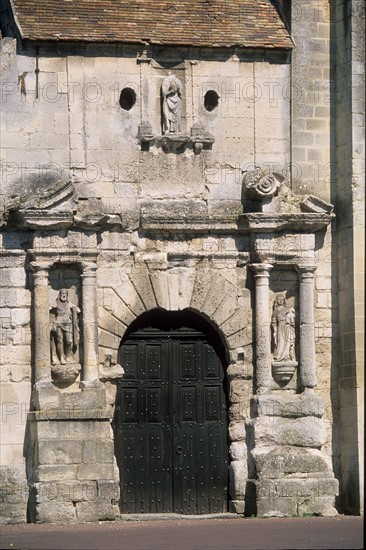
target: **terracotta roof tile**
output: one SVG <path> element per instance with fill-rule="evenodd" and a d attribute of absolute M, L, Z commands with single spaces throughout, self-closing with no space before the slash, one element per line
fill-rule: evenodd
<path fill-rule="evenodd" d="M 147 42 L 162 44 L 204 46 L 234 46 L 270 48 L 292 48 L 291 39 L 274 5 L 274 0 L 85 0 L 11 0 L 16 21 L 22 38 L 33 40 L 50 40 L 135 43 Z"/>

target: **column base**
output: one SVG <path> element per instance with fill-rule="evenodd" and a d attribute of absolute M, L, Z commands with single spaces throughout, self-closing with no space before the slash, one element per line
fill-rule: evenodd
<path fill-rule="evenodd" d="M 37 446 L 38 451 L 35 455 L 31 476 L 28 480 L 30 488 L 29 501 L 29 514 L 31 522 L 42 523 L 74 523 L 113 520 L 119 516 L 119 482 L 114 463 L 114 445 L 110 435 L 110 419 L 107 414 L 101 415 L 85 410 L 83 418 L 74 419 L 59 417 L 54 418 L 52 414 L 43 414 L 31 413 L 30 417 L 32 445 Z"/>
<path fill-rule="evenodd" d="M 329 516 L 338 515 L 335 506 L 335 498 L 338 493 L 338 481 L 334 478 L 330 457 L 320 449 L 327 441 L 326 425 L 323 419 L 324 409 L 324 401 L 314 392 L 294 395 L 284 391 L 269 395 L 257 396 L 251 400 L 252 419 L 247 426 L 252 438 L 253 447 L 250 453 L 250 459 L 254 467 L 247 485 L 246 496 L 246 515 L 271 516 L 300 516 L 306 514 Z"/>

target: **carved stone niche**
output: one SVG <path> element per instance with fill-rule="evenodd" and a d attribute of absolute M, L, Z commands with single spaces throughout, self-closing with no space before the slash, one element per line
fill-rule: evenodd
<path fill-rule="evenodd" d="M 80 274 L 76 266 L 68 264 L 56 264 L 50 272 L 49 280 L 50 284 L 49 298 L 50 324 L 50 341 L 51 375 L 53 383 L 60 388 L 66 388 L 76 382 L 80 375 L 82 350 L 81 346 L 81 311 L 79 305 L 81 303 Z"/>
<path fill-rule="evenodd" d="M 295 303 L 296 287 L 296 274 L 291 271 L 281 273 L 273 273 L 279 279 L 275 284 L 275 291 L 272 298 L 271 321 L 271 350 L 272 354 L 271 363 L 272 378 L 281 389 L 296 390 L 296 380 L 292 380 L 298 368 L 297 354 L 298 348 L 297 308 Z M 285 281 L 281 281 L 281 277 L 285 277 L 287 289 L 279 291 L 277 289 L 283 285 Z"/>
<path fill-rule="evenodd" d="M 181 80 L 174 74 L 169 73 L 162 81 L 160 89 L 161 95 L 161 113 L 158 114 L 161 121 L 161 134 L 155 135 L 146 111 L 144 114 L 144 118 L 138 128 L 137 138 L 140 143 L 142 151 L 149 151 L 151 146 L 160 147 L 166 153 L 182 153 L 188 148 L 193 149 L 195 154 L 200 154 L 202 150 L 212 149 L 212 144 L 215 142 L 213 136 L 198 122 L 191 127 L 189 135 L 184 126 L 185 119 L 184 115 L 185 103 L 184 87 Z"/>

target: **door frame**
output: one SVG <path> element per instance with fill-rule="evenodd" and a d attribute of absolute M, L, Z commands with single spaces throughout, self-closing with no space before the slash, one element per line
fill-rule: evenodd
<path fill-rule="evenodd" d="M 223 398 L 225 401 L 225 420 L 226 442 L 225 446 L 227 455 L 227 475 L 226 488 L 227 486 L 225 507 L 222 511 L 227 511 L 229 506 L 229 465 L 230 461 L 229 448 L 230 442 L 228 433 L 229 417 L 228 383 L 226 374 L 228 363 L 227 359 L 228 355 L 226 346 L 224 344 L 223 338 L 219 331 L 212 326 L 206 319 L 194 312 L 189 310 L 184 310 L 181 312 L 172 312 L 164 310 L 153 310 L 143 314 L 131 324 L 121 341 L 118 354 L 120 363 L 122 347 L 131 337 L 139 340 L 145 333 L 137 334 L 144 329 L 152 325 L 158 329 L 154 336 L 159 338 L 160 334 L 163 341 L 167 336 L 165 329 L 169 330 L 174 339 L 178 338 L 179 332 L 175 329 L 181 326 L 188 328 L 197 339 L 200 338 L 212 347 L 215 352 L 222 369 L 223 376 L 222 385 Z M 115 437 L 115 446 L 117 462 L 118 462 L 117 449 L 117 442 Z M 122 472 L 120 472 L 120 482 L 122 479 Z M 114 420 L 114 429 L 115 433 L 116 426 Z M 174 496 L 172 495 L 173 505 L 174 503 Z M 152 336 L 147 337 L 147 342 Z M 174 391 L 172 386 L 169 391 Z M 172 489 L 173 490 L 174 481 L 173 480 Z"/>

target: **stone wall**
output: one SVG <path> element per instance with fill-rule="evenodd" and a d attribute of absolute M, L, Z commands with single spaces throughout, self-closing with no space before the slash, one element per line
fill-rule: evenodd
<path fill-rule="evenodd" d="M 365 8 L 363 2 L 352 1 L 350 2 L 334 2 L 333 36 L 336 48 L 335 53 L 337 63 L 334 75 L 337 88 L 337 101 L 335 108 L 336 119 L 333 129 L 336 137 L 333 158 L 337 165 L 337 184 L 336 188 L 339 217 L 337 225 L 337 241 L 339 293 L 338 298 L 339 322 L 339 388 L 340 410 L 341 455 L 342 503 L 345 511 L 352 513 L 363 513 L 363 490 L 364 388 L 364 221 L 364 204 L 365 188 L 364 183 L 365 129 L 364 120 L 365 104 L 364 100 L 365 78 L 364 68 L 365 50 Z"/>
<path fill-rule="evenodd" d="M 356 233 L 341 238 L 326 226 L 332 219 L 321 210 L 301 219 L 301 194 L 315 194 L 328 203 L 334 201 L 334 144 L 330 135 L 333 103 L 331 14 L 326 0 L 303 3 L 293 0 L 291 25 L 296 44 L 292 59 L 291 93 L 289 56 L 282 52 L 231 51 L 156 47 L 144 49 L 125 45 L 50 45 L 37 48 L 5 37 L 2 41 L 2 167 L 3 219 L 14 219 L 2 235 L 2 357 L 4 452 L 5 521 L 26 521 L 28 500 L 31 521 L 82 521 L 108 519 L 118 516 L 118 475 L 113 460 L 113 441 L 109 431 L 116 389 L 111 371 L 118 362 L 118 350 L 125 331 L 142 313 L 158 308 L 170 311 L 190 309 L 208 320 L 226 344 L 229 368 L 230 510 L 238 512 L 272 514 L 335 513 L 333 500 L 338 487 L 331 470 L 344 477 L 345 493 L 357 468 L 355 425 L 342 427 L 344 441 L 352 433 L 352 444 L 340 443 L 338 377 L 338 309 L 346 311 L 345 299 L 354 277 L 340 270 L 346 288 L 337 298 L 334 238 L 339 238 L 339 251 L 351 253 L 350 242 L 356 243 Z M 276 265 L 269 275 L 265 316 L 268 326 L 276 293 L 285 292 L 298 317 L 296 349 L 300 349 L 300 265 L 316 266 L 314 299 L 318 410 L 309 409 L 294 392 L 303 389 L 298 371 L 284 393 L 272 380 L 269 389 L 277 395 L 277 406 L 261 407 L 250 399 L 259 388 L 254 367 L 260 363 L 255 323 L 257 282 L 249 265 L 258 262 Z M 88 385 L 99 371 L 104 399 L 98 414 L 87 408 L 75 419 L 49 413 L 44 393 L 31 397 L 32 384 L 38 380 L 40 359 L 36 352 L 38 313 L 35 286 L 36 278 L 49 288 L 44 293 L 43 315 L 65 285 L 82 311 L 87 305 L 82 296 L 95 292 L 95 311 L 89 307 L 87 318 L 98 333 L 98 346 L 84 318 L 80 345 L 75 358 L 82 372 L 69 387 L 50 394 L 63 412 L 69 400 L 82 403 Z M 182 113 L 180 139 L 162 134 L 161 83 L 171 70 L 182 82 Z M 277 196 L 262 207 L 245 196 L 242 171 L 251 171 L 257 165 L 284 181 Z M 349 391 L 348 355 L 348 341 L 341 339 L 341 401 L 353 415 L 355 375 Z M 301 410 L 297 418 L 272 411 L 293 398 Z M 268 474 L 285 447 L 290 467 Z M 89 450 L 94 437 L 102 450 L 108 447 L 105 462 Z M 339 196 L 350 183 L 350 171 L 337 181 Z M 337 120 L 341 128 L 353 123 L 342 107 Z M 217 106 L 204 104 L 208 90 L 219 100 Z M 352 150 L 339 140 L 337 152 L 345 157 Z M 340 224 L 351 234 L 353 219 L 344 217 Z M 350 202 L 336 199 L 341 214 Z M 352 169 L 359 170 L 358 149 Z M 87 277 L 95 278 L 95 287 L 84 282 Z M 290 470 L 299 459 L 301 469 Z M 292 447 L 301 446 L 297 456 Z"/>

